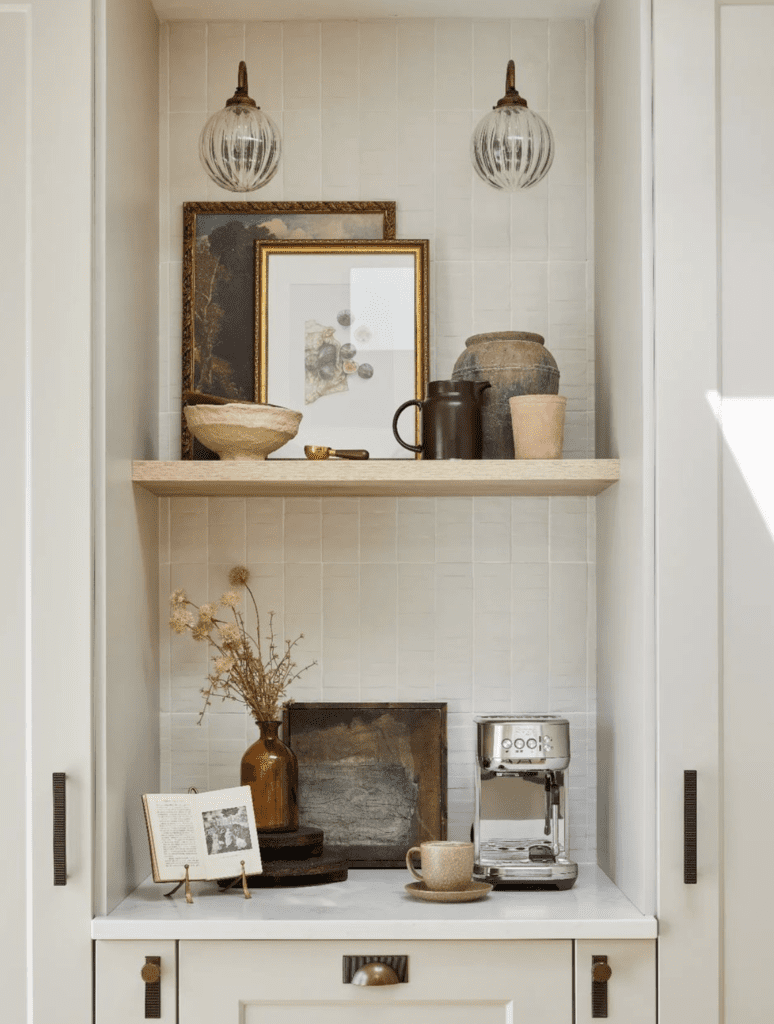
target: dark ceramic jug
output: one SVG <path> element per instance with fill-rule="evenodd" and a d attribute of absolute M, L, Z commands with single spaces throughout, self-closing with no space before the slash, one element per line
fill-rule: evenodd
<path fill-rule="evenodd" d="M 482 450 L 481 421 L 481 398 L 485 389 L 491 387 L 488 381 L 449 380 L 429 382 L 428 387 L 428 397 L 423 401 L 413 400 L 403 403 L 394 415 L 393 431 L 396 438 L 403 447 L 414 452 L 421 452 L 424 459 L 480 459 Z M 420 408 L 422 415 L 422 445 L 410 445 L 398 435 L 397 424 L 401 412 L 412 405 Z"/>

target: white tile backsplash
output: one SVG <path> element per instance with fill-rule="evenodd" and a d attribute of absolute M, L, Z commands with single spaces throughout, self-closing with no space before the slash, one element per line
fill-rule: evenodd
<path fill-rule="evenodd" d="M 450 818 L 450 834 L 463 837 L 469 828 L 472 797 L 473 713 L 550 710 L 572 715 L 573 739 L 572 805 L 586 821 L 585 801 L 596 782 L 585 751 L 594 741 L 592 622 L 593 566 L 587 563 L 587 498 L 518 499 L 493 497 L 418 499 L 167 499 L 171 563 L 162 566 L 162 587 L 183 587 L 197 604 L 228 589 L 228 562 L 177 560 L 192 558 L 192 519 L 206 550 L 215 535 L 219 553 L 229 529 L 243 539 L 245 530 L 266 528 L 270 539 L 267 550 L 276 554 L 283 533 L 296 559 L 248 561 L 265 635 L 272 610 L 279 639 L 305 635 L 297 650 L 297 663 L 319 662 L 292 685 L 294 699 L 370 701 L 444 700 L 448 703 L 450 786 L 456 811 Z M 213 789 L 235 768 L 252 727 L 239 705 L 217 703 L 207 712 L 208 731 L 195 725 L 207 669 L 206 648 L 169 632 L 163 603 L 161 656 L 162 688 L 162 773 L 177 788 L 187 788 L 189 777 Z M 386 537 L 377 561 L 357 558 L 358 536 Z M 594 837 L 574 829 L 574 842 L 585 859 L 594 855 Z M 223 714 L 235 721 L 221 725 Z"/>
<path fill-rule="evenodd" d="M 182 202 L 196 200 L 395 199 L 398 235 L 431 240 L 431 379 L 449 376 L 469 334 L 508 328 L 540 332 L 556 357 L 568 406 L 564 455 L 593 455 L 593 302 L 588 207 L 592 143 L 586 26 L 582 21 L 429 19 L 333 22 L 176 23 L 161 26 L 161 197 L 160 458 L 180 457 L 180 395 Z M 254 726 L 239 704 L 217 702 L 197 726 L 207 668 L 207 649 L 168 630 L 167 592 L 183 586 L 197 603 L 228 589 L 227 570 L 237 560 L 249 565 L 265 631 L 271 609 L 279 637 L 305 636 L 296 650 L 298 665 L 317 662 L 292 685 L 295 700 L 442 700 L 448 704 L 449 836 L 465 839 L 473 817 L 474 713 L 549 710 L 568 714 L 571 724 L 570 816 L 574 856 L 595 859 L 594 502 L 583 498 L 458 498 L 424 499 L 161 499 L 161 788 L 215 788 L 236 783 L 241 753 L 254 737 Z M 468 154 L 471 129 L 503 93 L 507 58 L 515 59 L 517 89 L 554 129 L 558 154 L 551 174 L 533 189 L 510 196 L 487 188 L 473 172 Z M 276 178 L 255 195 L 235 196 L 209 182 L 198 162 L 198 136 L 207 114 L 219 109 L 236 86 L 237 61 L 247 60 L 250 93 L 282 130 L 283 154 Z"/>
<path fill-rule="evenodd" d="M 284 108 L 284 92 L 283 94 L 285 52 L 283 42 L 283 24 L 279 22 L 255 22 L 245 24 L 245 60 L 247 65 L 249 92 L 251 96 L 261 108 L 273 115 Z"/>
<path fill-rule="evenodd" d="M 213 114 L 224 106 L 227 99 L 233 95 L 236 87 L 239 62 L 245 58 L 245 24 L 237 22 L 212 22 L 207 27 L 207 109 L 209 114 Z M 248 87 L 252 87 L 257 83 L 251 82 L 248 77 Z"/>

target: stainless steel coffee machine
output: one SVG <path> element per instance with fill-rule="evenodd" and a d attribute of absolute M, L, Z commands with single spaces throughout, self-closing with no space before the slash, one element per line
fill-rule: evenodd
<path fill-rule="evenodd" d="M 568 890 L 577 878 L 577 864 L 568 857 L 569 837 L 567 814 L 567 771 L 570 761 L 569 721 L 558 716 L 547 714 L 477 715 L 477 763 L 475 775 L 476 804 L 473 837 L 475 848 L 474 878 L 494 884 L 532 884 Z"/>

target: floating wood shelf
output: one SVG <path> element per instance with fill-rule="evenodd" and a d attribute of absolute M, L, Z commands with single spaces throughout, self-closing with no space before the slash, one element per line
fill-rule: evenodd
<path fill-rule="evenodd" d="M 265 461 L 134 461 L 133 468 L 134 483 L 160 496 L 389 496 L 481 496 L 504 495 L 537 496 L 596 496 L 619 479 L 619 460 L 510 460 L 454 461 L 372 460 L 359 462 L 339 460 L 313 461 L 272 459 Z"/>

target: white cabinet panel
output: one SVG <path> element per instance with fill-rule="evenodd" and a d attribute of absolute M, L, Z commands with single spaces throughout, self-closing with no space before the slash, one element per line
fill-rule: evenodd
<path fill-rule="evenodd" d="M 539 1019 L 542 1024 L 569 1024 L 572 1020 L 572 945 L 571 941 L 435 942 L 391 941 L 365 944 L 349 942 L 182 941 L 179 948 L 179 990 L 180 1024 L 257 1024 L 269 1018 L 279 1024 L 303 1024 L 312 1017 L 323 1024 L 373 1024 L 471 1024 L 507 1024 L 515 1019 Z M 342 958 L 346 955 L 408 955 L 408 983 L 371 988 L 342 983 Z"/>
<path fill-rule="evenodd" d="M 723 764 L 724 832 L 723 951 L 725 1020 L 757 1022 L 772 1018 L 770 897 L 760 872 L 760 851 L 770 848 L 774 834 L 770 788 L 751 785 L 748 760 L 743 754 L 753 737 L 770 735 L 774 722 L 774 702 L 770 682 L 774 653 L 774 487 L 771 462 L 771 440 L 774 429 L 774 351 L 771 344 L 771 283 L 774 273 L 774 70 L 771 57 L 774 46 L 774 5 L 721 7 L 720 36 L 721 82 L 720 86 L 722 386 L 721 424 L 724 436 L 723 469 L 723 715 L 725 759 Z M 755 843 L 749 843 L 750 823 L 754 823 Z"/>
<path fill-rule="evenodd" d="M 2 961 L 3 1020 L 52 1024 L 81 1024 L 91 1016 L 91 820 L 92 734 L 90 689 L 92 585 L 90 406 L 91 358 L 92 104 L 92 3 L 88 0 L 32 0 L 26 3 L 0 4 L 0 134 L 4 142 L 0 190 L 3 203 L 3 256 L 0 260 L 0 307 L 3 311 L 3 371 L 11 392 L 0 414 L 4 437 L 10 439 L 0 512 L 4 535 L 0 554 L 4 591 L 0 612 L 5 685 L 0 749 L 4 755 L 5 817 L 15 838 L 4 842 L 0 865 L 12 891 L 4 901 Z M 66 883 L 54 886 L 52 866 L 52 775 L 66 774 Z"/>
<path fill-rule="evenodd" d="M 608 994 L 608 1024 L 656 1024 L 656 941 L 629 940 L 580 940 L 575 943 L 575 1024 L 592 1024 L 592 965 L 594 956 L 605 956 L 612 973 L 607 985 Z"/>
<path fill-rule="evenodd" d="M 177 1024 L 176 985 L 176 943 L 172 941 L 144 940 L 116 942 L 102 941 L 96 943 L 96 1024 L 140 1024 L 146 1020 L 146 987 L 140 973 L 148 957 L 160 957 L 160 1002 L 161 1016 L 154 1019 L 162 1024 Z"/>
<path fill-rule="evenodd" d="M 658 816 L 659 1016 L 660 1024 L 716 1024 L 720 1018 L 720 796 L 718 775 L 719 749 L 719 491 L 720 443 L 710 398 L 718 389 L 718 222 L 716 156 L 716 5 L 714 0 L 653 0 L 654 122 L 656 557 L 656 606 L 658 722 Z M 683 772 L 695 769 L 698 781 L 697 885 L 683 883 Z"/>

